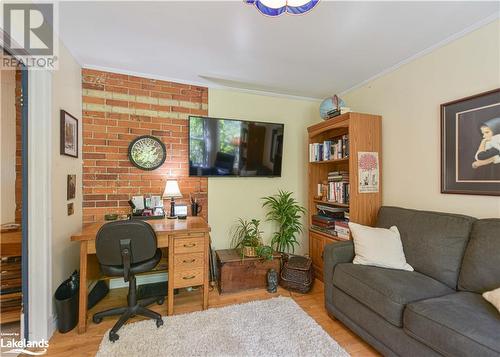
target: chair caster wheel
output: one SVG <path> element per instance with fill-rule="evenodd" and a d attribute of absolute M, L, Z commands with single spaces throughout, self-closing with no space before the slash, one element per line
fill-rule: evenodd
<path fill-rule="evenodd" d="M 93 316 L 93 322 L 96 324 L 98 324 L 102 322 L 102 317 L 99 317 Z"/>
<path fill-rule="evenodd" d="M 156 320 L 156 324 L 157 328 L 158 328 L 164 324 L 163 320 L 161 318 Z"/>
<path fill-rule="evenodd" d="M 157 304 L 160 305 L 162 305 L 164 303 L 165 299 L 163 296 L 161 299 L 160 297 L 157 301 Z"/>
<path fill-rule="evenodd" d="M 119 339 L 119 335 L 118 334 L 114 332 L 110 332 L 109 335 L 109 340 L 114 343 L 116 341 Z"/>

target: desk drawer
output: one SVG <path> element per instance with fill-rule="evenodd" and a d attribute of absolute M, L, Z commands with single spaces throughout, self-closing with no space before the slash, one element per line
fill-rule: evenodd
<path fill-rule="evenodd" d="M 205 249 L 205 237 L 197 237 L 195 238 L 181 238 L 183 239 L 175 238 L 174 241 L 174 254 L 178 254 L 198 252 L 203 252 Z"/>
<path fill-rule="evenodd" d="M 202 285 L 204 281 L 203 275 L 204 271 L 203 267 L 198 269 L 193 269 L 178 271 L 179 270 L 174 271 L 174 288 L 179 288 L 200 285 Z"/>
<path fill-rule="evenodd" d="M 201 232 L 194 232 L 190 233 L 181 233 L 183 234 L 176 233 L 175 235 L 175 239 L 195 238 L 204 237 L 205 233 Z"/>
<path fill-rule="evenodd" d="M 204 255 L 203 251 L 198 253 L 184 254 L 180 254 L 174 255 L 174 265 L 176 271 L 185 270 L 189 270 L 197 268 L 203 268 L 204 264 Z"/>

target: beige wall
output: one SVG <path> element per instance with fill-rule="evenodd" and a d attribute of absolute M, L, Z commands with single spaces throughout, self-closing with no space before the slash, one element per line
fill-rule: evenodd
<path fill-rule="evenodd" d="M 500 197 L 440 194 L 440 104 L 500 87 L 500 22 L 496 21 L 453 42 L 403 66 L 396 70 L 344 95 L 347 105 L 356 111 L 383 115 L 383 204 L 415 208 L 459 213 L 480 217 L 500 217 Z"/>
<path fill-rule="evenodd" d="M 61 42 L 59 43 L 59 69 L 53 72 L 52 95 L 52 137 L 53 141 L 52 154 L 52 280 L 53 292 L 62 281 L 68 277 L 71 272 L 79 267 L 79 245 L 70 241 L 70 236 L 81 229 L 82 223 L 82 123 L 81 119 L 82 105 L 81 68 Z M 64 109 L 79 120 L 79 159 L 60 155 L 60 109 Z M 67 174 L 77 174 L 76 198 L 67 202 L 66 189 Z M 67 216 L 67 205 L 70 201 L 74 203 L 74 215 Z"/>
<path fill-rule="evenodd" d="M 16 205 L 15 199 L 16 163 L 16 119 L 15 96 L 15 77 L 16 71 L 12 70 L 0 71 L 1 85 L 0 91 L 1 103 L 0 122 L 1 180 L 1 188 L 0 195 L 1 209 L 0 224 L 14 222 Z"/>
<path fill-rule="evenodd" d="M 282 174 L 281 178 L 209 178 L 208 182 L 209 206 L 209 223 L 212 229 L 213 248 L 217 249 L 228 248 L 230 243 L 230 230 L 236 219 L 240 217 L 247 219 L 255 218 L 264 220 L 264 211 L 261 206 L 261 197 L 277 193 L 279 189 L 293 191 L 295 196 L 302 205 L 307 206 L 307 136 L 306 127 L 319 120 L 319 102 L 258 95 L 229 90 L 209 89 L 209 116 L 215 117 L 283 123 L 285 124 Z M 302 243 L 297 252 L 305 253 L 308 249 L 306 234 L 299 239 Z M 263 224 L 266 242 L 270 241 L 272 230 L 271 224 Z"/>

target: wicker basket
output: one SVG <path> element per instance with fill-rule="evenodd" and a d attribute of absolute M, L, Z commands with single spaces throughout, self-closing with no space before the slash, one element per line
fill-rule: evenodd
<path fill-rule="evenodd" d="M 246 257 L 257 257 L 257 254 L 256 247 L 247 246 L 243 246 L 241 249 L 241 254 Z"/>
<path fill-rule="evenodd" d="M 311 290 L 314 280 L 314 273 L 311 258 L 300 256 L 291 256 L 283 255 L 284 264 L 281 270 L 279 285 L 286 289 L 302 293 L 306 293 Z"/>

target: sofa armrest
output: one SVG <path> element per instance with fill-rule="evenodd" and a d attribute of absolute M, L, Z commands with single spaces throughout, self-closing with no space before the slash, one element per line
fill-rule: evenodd
<path fill-rule="evenodd" d="M 332 244 L 325 245 L 323 253 L 323 276 L 325 284 L 331 284 L 333 279 L 333 275 L 334 269 L 337 264 L 344 263 L 351 263 L 354 258 L 354 246 L 352 240 L 349 241 L 332 243 Z"/>

